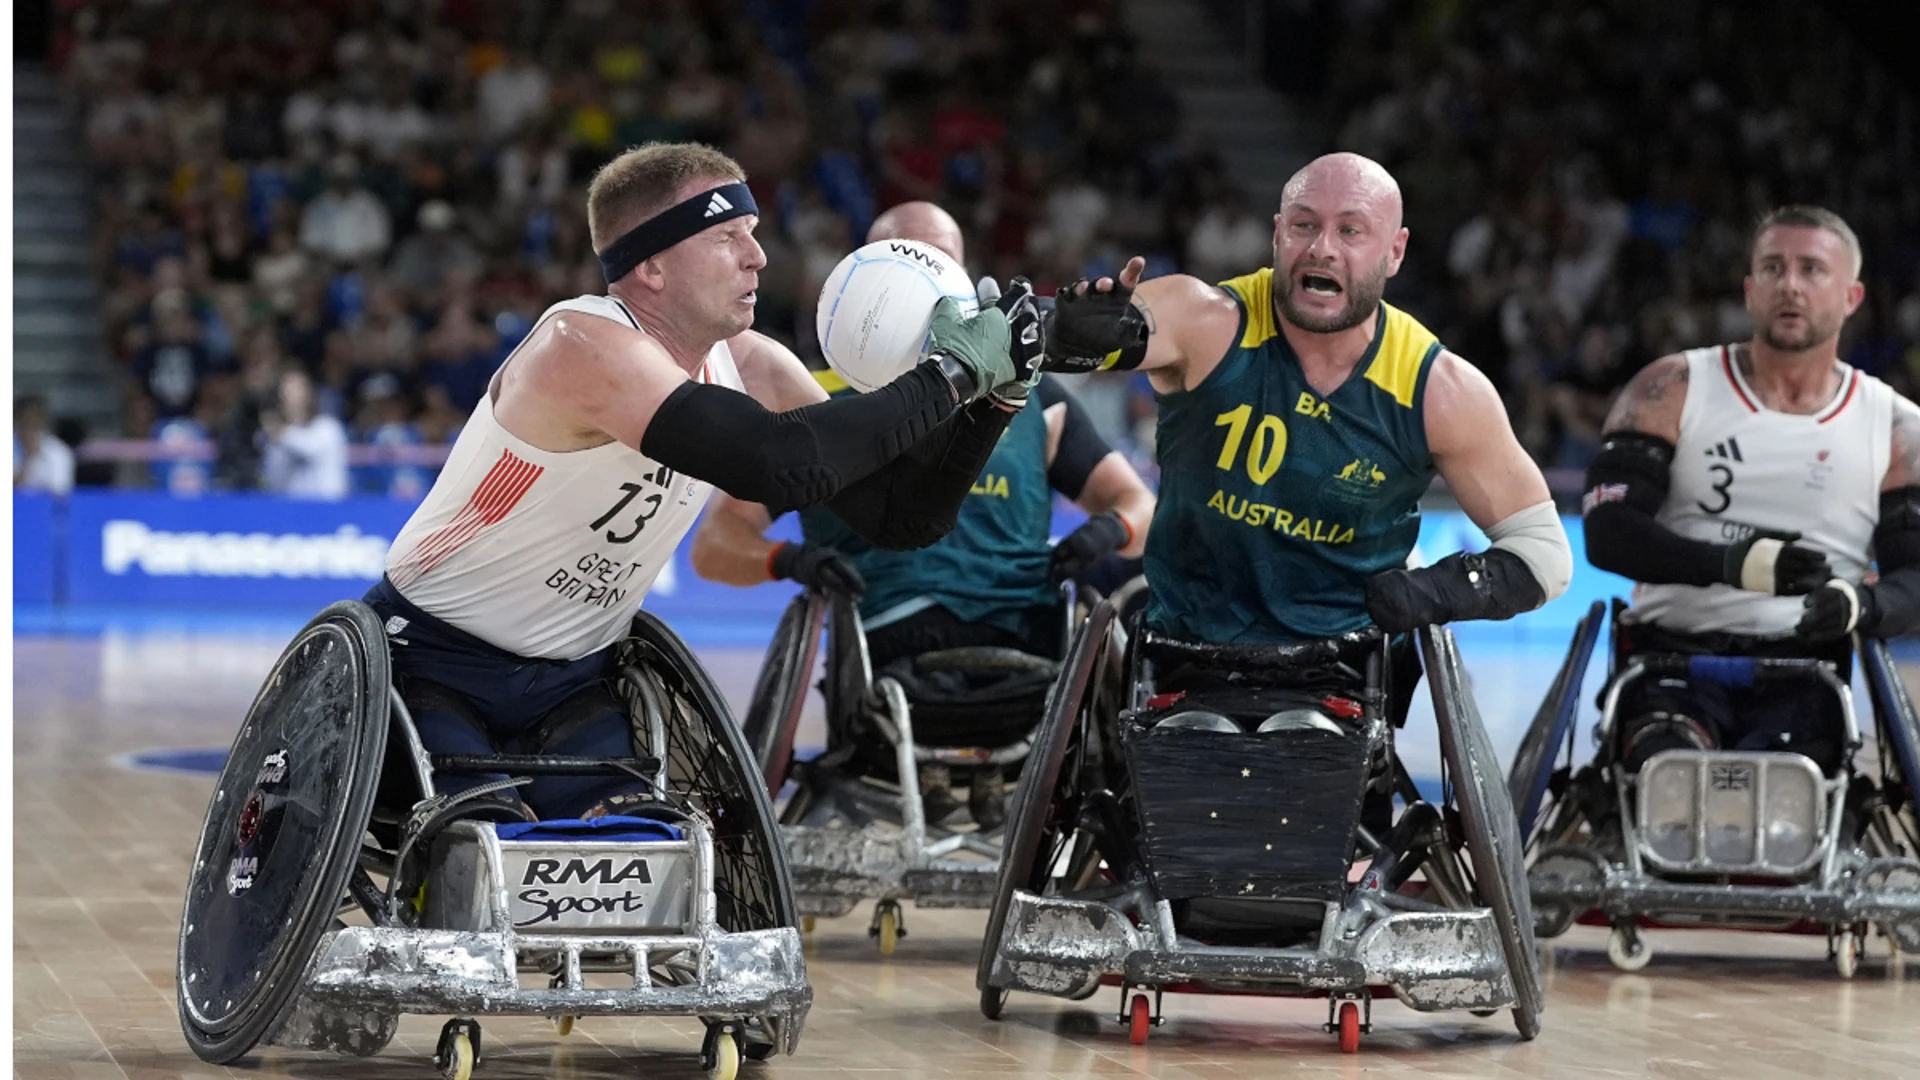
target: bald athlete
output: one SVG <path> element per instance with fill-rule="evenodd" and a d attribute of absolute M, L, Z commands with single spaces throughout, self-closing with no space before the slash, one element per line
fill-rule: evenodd
<path fill-rule="evenodd" d="M 1149 372 L 1158 403 L 1159 501 L 1146 550 L 1150 626 L 1175 637 L 1213 643 L 1286 643 L 1325 638 L 1375 625 L 1391 633 L 1461 619 L 1503 619 L 1537 607 L 1565 590 L 1572 572 L 1568 544 L 1544 479 L 1515 438 L 1501 400 L 1487 379 L 1409 315 L 1381 301 L 1386 280 L 1399 270 L 1408 242 L 1398 184 L 1382 166 L 1357 154 L 1336 153 L 1314 160 L 1288 180 L 1275 218 L 1274 265 L 1215 286 L 1179 274 L 1140 283 L 1143 259 L 1132 259 L 1117 278 L 1063 289 L 1047 328 L 1048 367 L 1054 370 L 1142 369 Z M 1405 568 L 1419 530 L 1419 500 L 1436 473 L 1493 544 L 1486 553 L 1455 553 L 1426 568 Z"/>
<path fill-rule="evenodd" d="M 1111 552 L 1136 557 L 1144 547 L 1155 498 L 1129 463 L 1100 437 L 1088 415 L 1055 378 L 1043 377 L 1031 393 L 1037 403 L 1016 413 L 963 503 L 954 529 L 939 541 L 918 551 L 886 551 L 862 539 L 833 511 L 814 507 L 801 512 L 804 543 L 780 543 L 764 537 L 774 515 L 759 504 L 719 495 L 695 532 L 691 558 L 697 574 L 744 587 L 782 578 L 858 598 L 875 671 L 926 652 L 968 646 L 1002 646 L 1057 659 L 1061 640 L 1056 585 Z M 964 264 L 963 233 L 949 213 L 929 202 L 908 202 L 892 208 L 875 220 L 866 240 L 907 239 L 929 243 Z M 968 801 L 977 824 L 994 828 L 1003 816 L 999 768 L 984 766 L 968 771 Z M 940 821 L 959 808 L 945 766 L 923 765 L 920 785 L 930 820 Z M 1064 493 L 1090 516 L 1057 545 L 1050 545 L 1052 491 Z M 836 399 L 853 392 L 829 371 L 815 376 Z M 916 719 L 919 738 L 939 746 L 944 733 Z"/>

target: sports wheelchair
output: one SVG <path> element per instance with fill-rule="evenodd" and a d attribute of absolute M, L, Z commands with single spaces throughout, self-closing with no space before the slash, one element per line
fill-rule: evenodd
<path fill-rule="evenodd" d="M 997 782 L 1021 770 L 1059 661 L 1000 646 L 955 648 L 914 656 L 910 674 L 875 676 L 858 610 L 850 599 L 809 589 L 791 601 L 769 646 L 743 728 L 771 796 L 777 797 L 790 778 L 796 789 L 779 816 L 805 927 L 817 917 L 841 917 L 863 899 L 877 901 L 869 931 L 883 955 L 891 955 L 905 930 L 901 900 L 932 908 L 984 908 L 991 902 L 1001 849 L 1001 824 L 974 822 L 930 823 L 924 810 L 918 770 L 928 763 L 971 772 L 975 784 L 988 769 Z M 826 751 L 808 761 L 796 760 L 794 741 L 824 638 Z M 1062 621 L 1069 624 L 1078 607 L 1072 584 L 1062 589 Z"/>
<path fill-rule="evenodd" d="M 483 1055 L 477 1015 L 547 1015 L 564 1035 L 582 1015 L 698 1016 L 707 1026 L 701 1053 L 709 1077 L 731 1080 L 741 1061 L 794 1051 L 811 1001 L 789 876 L 767 799 L 721 694 L 684 643 L 657 618 L 640 611 L 617 651 L 620 695 L 630 710 L 638 753 L 629 759 L 427 754 L 396 687 L 381 621 L 367 605 L 350 601 L 328 607 L 283 652 L 250 709 L 215 788 L 195 854 L 184 906 L 176 976 L 182 1032 L 199 1058 L 224 1065 L 261 1043 L 371 1056 L 392 1038 L 401 1012 L 456 1014 L 443 1028 L 434 1060 L 446 1078 L 466 1080 Z M 634 775 L 646 781 L 650 801 L 599 820 L 507 824 L 473 817 L 474 798 L 537 775 Z M 434 771 L 511 774 L 508 779 L 450 797 L 433 793 Z"/>
<path fill-rule="evenodd" d="M 1118 984 L 1132 1042 L 1145 1043 L 1166 991 L 1324 996 L 1341 1049 L 1352 1053 L 1371 1024 L 1371 997 L 1383 987 L 1416 1010 L 1469 1009 L 1483 1016 L 1509 1007 L 1523 1039 L 1536 1036 L 1543 1007 L 1517 830 L 1451 634 L 1441 627 L 1422 631 L 1417 644 L 1432 688 L 1445 772 L 1440 806 L 1423 800 L 1394 750 L 1394 647 L 1375 631 L 1295 646 L 1211 646 L 1167 639 L 1145 628 L 1126 633 L 1105 601 L 1082 626 L 1064 663 L 1010 820 L 1003 862 L 977 973 L 981 1011 L 998 1019 L 1012 989 L 1080 1000 Z M 1299 693 L 1342 671 L 1341 690 Z M 1172 690 L 1177 676 L 1212 676 L 1189 691 Z M 1355 881 L 1351 869 L 1362 859 L 1371 863 Z M 1389 825 L 1393 796 L 1405 807 Z"/>
<path fill-rule="evenodd" d="M 1897 951 L 1920 952 L 1920 718 L 1883 641 L 1866 637 L 1855 642 L 1876 723 L 1875 778 L 1855 768 L 1862 741 L 1851 688 L 1831 661 L 1640 653 L 1622 661 L 1616 641 L 1602 693 L 1594 759 L 1575 768 L 1574 735 L 1583 679 L 1606 620 L 1607 604 L 1596 600 L 1577 626 L 1568 654 L 1516 753 L 1508 783 L 1523 835 L 1538 936 L 1557 937 L 1576 922 L 1611 926 L 1607 956 L 1621 970 L 1639 971 L 1653 956 L 1641 929 L 1653 926 L 1701 926 L 1825 932 L 1839 975 L 1852 978 L 1866 945 L 1868 926 L 1876 923 Z M 1622 767 L 1624 730 L 1618 712 L 1623 691 L 1638 681 L 1667 673 L 1733 689 L 1815 680 L 1837 696 L 1844 727 L 1841 764 L 1831 776 L 1802 754 L 1775 751 L 1668 749 L 1652 755 L 1635 774 Z M 1615 600 L 1615 628 L 1626 605 Z"/>

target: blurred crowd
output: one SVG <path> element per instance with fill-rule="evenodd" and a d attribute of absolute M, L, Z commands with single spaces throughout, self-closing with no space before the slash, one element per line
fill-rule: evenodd
<path fill-rule="evenodd" d="M 1179 144 L 1178 104 L 1119 24 L 1113 0 L 628 0 L 569 0 L 544 6 L 508 0 L 301 0 L 265 7 L 237 0 L 73 0 L 64 7 L 54 64 L 82 113 L 97 198 L 105 322 L 125 383 L 125 435 L 215 447 L 213 456 L 142 466 L 121 478 L 186 491 L 260 486 L 324 496 L 355 489 L 416 498 L 433 470 L 400 462 L 347 466 L 349 445 L 405 449 L 450 442 L 497 367 L 551 302 L 605 288 L 585 230 L 584 190 L 596 167 L 624 148 L 649 141 L 697 139 L 726 149 L 745 166 L 763 213 L 758 235 L 767 252 L 756 327 L 811 355 L 818 286 L 881 210 L 906 199 L 936 199 L 962 221 L 974 273 L 1028 273 L 1045 287 L 1145 251 L 1161 273 L 1193 262 L 1214 275 L 1266 260 L 1266 225 L 1225 182 L 1215 158 Z"/>
<path fill-rule="evenodd" d="M 605 289 L 584 228 L 584 189 L 597 166 L 625 147 L 653 140 L 706 140 L 742 161 L 763 212 L 758 236 L 767 251 L 756 326 L 816 361 L 812 311 L 821 280 L 885 207 L 919 197 L 945 204 L 963 224 L 972 272 L 1034 277 L 1041 291 L 1145 253 L 1150 275 L 1180 270 L 1215 281 L 1270 262 L 1271 208 L 1250 206 L 1210 149 L 1183 137 L 1178 102 L 1107 0 L 564 0 L 295 0 L 266 8 L 236 0 L 65 0 L 53 62 L 82 113 L 97 200 L 105 321 L 125 385 L 125 436 L 213 450 L 122 470 L 119 480 L 184 492 L 261 487 L 325 498 L 353 491 L 416 498 L 433 479 L 430 449 L 450 442 L 497 367 L 552 301 Z M 1750 223 L 1765 207 L 1818 201 L 1848 217 L 1865 245 L 1868 300 L 1844 335 L 1842 357 L 1911 394 L 1920 389 L 1920 186 L 1915 105 L 1811 6 L 1773 0 L 1732 7 L 1705 0 L 1482 0 L 1474 5 L 1361 0 L 1337 6 L 1317 113 L 1333 146 L 1376 156 L 1400 177 L 1414 242 L 1388 293 L 1494 378 L 1528 447 L 1546 465 L 1584 465 L 1613 394 L 1652 357 L 1748 334 L 1739 288 Z M 1153 403 L 1143 377 L 1081 383 L 1103 429 L 1150 471 Z"/>
<path fill-rule="evenodd" d="M 1768 0 L 1731 5 L 1705 0 L 1483 0 L 1469 5 L 1370 2 L 1347 6 L 1324 105 L 1337 122 L 1337 145 L 1376 157 L 1396 172 L 1406 196 L 1411 253 L 1387 297 L 1409 307 L 1500 386 L 1524 441 L 1544 464 L 1581 467 L 1591 455 L 1610 400 L 1633 373 L 1660 354 L 1745 338 L 1751 331 L 1740 293 L 1753 221 L 1767 208 L 1794 201 L 1821 204 L 1847 218 L 1863 243 L 1866 301 L 1842 332 L 1841 357 L 1913 397 L 1920 389 L 1920 119 L 1914 99 L 1814 4 Z"/>

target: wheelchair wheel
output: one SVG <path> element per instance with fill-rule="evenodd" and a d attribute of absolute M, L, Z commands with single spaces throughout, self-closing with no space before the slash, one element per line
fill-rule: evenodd
<path fill-rule="evenodd" d="M 277 1027 L 344 896 L 371 816 L 389 721 L 389 657 L 381 622 L 367 605 L 350 601 L 330 606 L 306 626 L 282 654 L 252 705 L 213 791 L 187 886 L 176 972 L 179 1014 L 188 1045 L 204 1061 L 221 1064 L 240 1058 Z"/>
<path fill-rule="evenodd" d="M 765 655 L 743 726 L 744 738 L 771 796 L 784 785 L 792 757 L 794 736 L 808 695 L 813 666 L 817 658 L 827 601 L 811 589 L 795 597 L 781 617 Z"/>
<path fill-rule="evenodd" d="M 1420 642 L 1431 689 L 1444 762 L 1450 772 L 1454 798 L 1462 822 L 1475 900 L 1493 912 L 1515 993 L 1514 1020 L 1523 1040 L 1537 1037 L 1544 998 L 1536 962 L 1533 916 L 1527 886 L 1522 845 L 1508 792 L 1497 771 L 1497 757 L 1467 687 L 1465 672 L 1453 636 L 1443 626 L 1421 629 Z"/>
<path fill-rule="evenodd" d="M 1081 627 L 1070 648 L 1033 743 L 1007 825 L 1000 872 L 977 969 L 976 986 L 981 992 L 982 1014 L 997 1020 L 1007 993 L 990 986 L 989 980 L 1015 889 L 1043 892 L 1066 845 L 1073 839 L 1079 814 L 1083 765 L 1089 743 L 1095 736 L 1087 711 L 1096 689 L 1094 681 L 1106 668 L 1101 662 L 1107 650 L 1115 613 L 1111 603 L 1102 600 Z"/>
<path fill-rule="evenodd" d="M 1883 769 L 1883 779 L 1891 787 L 1896 780 L 1903 782 L 1914 829 L 1920 829 L 1920 717 L 1883 639 L 1861 638 L 1859 649 L 1879 727 L 1883 753 L 1890 748 L 1893 767 Z"/>
<path fill-rule="evenodd" d="M 656 617 L 644 610 L 635 617 L 631 636 L 621 644 L 621 661 L 657 679 L 665 694 L 667 779 L 671 790 L 705 813 L 713 825 L 716 920 L 728 932 L 800 926 L 784 845 L 780 841 L 769 794 L 725 699 L 683 640 Z"/>
<path fill-rule="evenodd" d="M 1510 797 L 1516 815 L 1518 832 L 1524 843 L 1531 844 L 1558 757 L 1559 748 L 1565 745 L 1577 719 L 1583 680 L 1605 620 L 1606 604 L 1596 600 L 1575 628 L 1572 645 L 1518 749 L 1507 779 Z"/>

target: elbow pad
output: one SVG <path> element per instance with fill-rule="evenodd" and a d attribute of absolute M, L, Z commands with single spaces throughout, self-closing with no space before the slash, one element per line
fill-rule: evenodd
<path fill-rule="evenodd" d="M 1625 431 L 1612 433 L 1606 437 L 1588 468 L 1586 489 L 1582 501 L 1583 515 L 1590 515 L 1610 503 L 1620 503 L 1650 515 L 1656 513 L 1664 502 L 1670 487 L 1670 470 L 1676 447 L 1662 438 L 1639 432 Z"/>
<path fill-rule="evenodd" d="M 1875 554 L 1880 577 L 1876 584 L 1862 588 L 1872 609 L 1871 617 L 1860 619 L 1860 630 L 1881 637 L 1901 636 L 1920 631 L 1920 487 L 1908 486 L 1882 494 L 1880 504 L 1880 517 L 1874 533 Z"/>
<path fill-rule="evenodd" d="M 1570 584 L 1573 569 L 1570 545 L 1555 505 L 1549 500 L 1516 512 L 1485 531 L 1494 548 L 1511 553 L 1523 562 L 1543 591 L 1542 603 L 1549 602 L 1564 593 Z"/>

